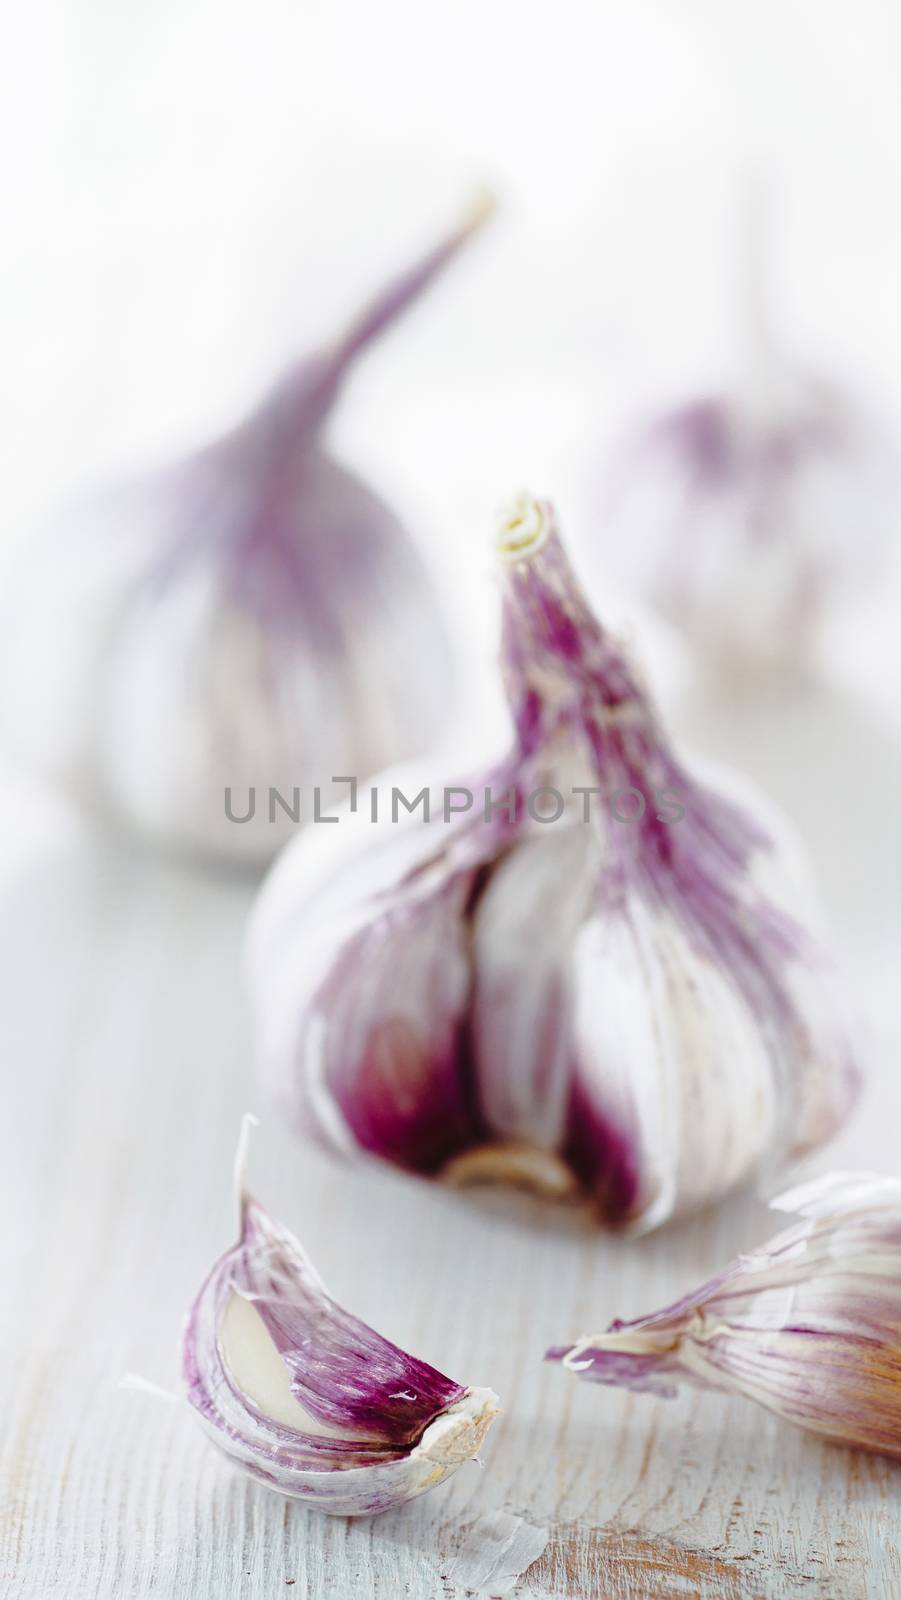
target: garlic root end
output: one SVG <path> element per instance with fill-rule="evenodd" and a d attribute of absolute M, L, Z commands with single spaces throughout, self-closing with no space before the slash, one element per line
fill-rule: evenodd
<path fill-rule="evenodd" d="M 565 1162 L 554 1152 L 541 1149 L 524 1141 L 500 1141 L 480 1146 L 452 1158 L 441 1170 L 440 1179 L 452 1187 L 464 1187 L 495 1184 L 510 1185 L 556 1200 L 574 1200 L 582 1195 L 577 1179 Z"/>
<path fill-rule="evenodd" d="M 497 1395 L 489 1388 L 473 1388 L 426 1429 L 420 1442 L 419 1449 L 428 1459 L 442 1466 L 456 1466 L 476 1456 L 494 1419 L 501 1413 Z"/>

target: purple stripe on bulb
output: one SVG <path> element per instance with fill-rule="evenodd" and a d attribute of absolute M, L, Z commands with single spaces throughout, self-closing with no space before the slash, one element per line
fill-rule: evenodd
<path fill-rule="evenodd" d="M 570 1093 L 563 1155 L 584 1187 L 592 1196 L 605 1219 L 612 1223 L 625 1222 L 635 1213 L 642 1198 L 636 1144 L 612 1118 L 601 1113 L 581 1081 L 574 1077 Z"/>

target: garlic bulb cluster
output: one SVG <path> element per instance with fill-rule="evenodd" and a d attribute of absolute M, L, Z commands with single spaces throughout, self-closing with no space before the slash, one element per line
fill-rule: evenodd
<path fill-rule="evenodd" d="M 239 1241 L 214 1265 L 191 1310 L 183 1339 L 183 1375 L 188 1399 L 213 1441 L 250 1476 L 319 1510 L 336 1515 L 371 1515 L 388 1510 L 443 1482 L 464 1462 L 475 1458 L 499 1406 L 492 1390 L 465 1388 L 392 1344 L 332 1300 L 298 1241 L 241 1190 Z"/>
<path fill-rule="evenodd" d="M 901 513 L 896 466 L 880 425 L 852 395 L 823 380 L 794 373 L 775 395 L 740 391 L 697 397 L 641 425 L 620 445 L 609 474 L 605 494 L 605 537 L 599 552 L 606 564 L 685 633 L 697 651 L 713 668 L 736 678 L 799 670 L 810 658 L 822 620 L 842 587 L 868 573 L 894 529 Z"/>
<path fill-rule="evenodd" d="M 739 1257 L 704 1285 L 667 1308 L 629 1322 L 614 1321 L 606 1333 L 586 1336 L 571 1346 L 552 1350 L 547 1355 L 588 1381 L 672 1396 L 682 1383 L 744 1395 L 790 1421 L 834 1441 L 901 1458 L 901 1181 L 869 1175 L 840 1173 L 804 1185 L 772 1202 L 777 1209 L 798 1214 L 805 1219 L 753 1252 Z"/>
<path fill-rule="evenodd" d="M 490 202 L 481 199 L 455 230 L 378 297 L 334 344 L 298 364 L 252 414 L 225 436 L 165 470 L 85 499 L 27 553 L 7 601 L 0 721 L 20 755 L 88 803 L 120 816 L 158 841 L 231 859 L 265 860 L 275 853 L 298 818 L 297 795 L 321 785 L 326 804 L 335 774 L 365 774 L 427 747 L 449 700 L 450 662 L 438 602 L 413 543 L 390 509 L 322 447 L 322 428 L 351 365 L 378 335 L 415 300 L 490 213 Z M 267 802 L 274 788 L 287 800 L 272 813 Z"/>
<path fill-rule="evenodd" d="M 856 1083 L 850 1026 L 832 964 L 809 929 L 811 901 L 794 851 L 734 777 L 703 775 L 676 755 L 635 667 L 591 612 L 567 559 L 550 505 L 523 495 L 501 522 L 496 547 L 503 576 L 502 666 L 516 734 L 512 750 L 486 775 L 439 786 L 410 771 L 387 774 L 366 798 L 356 793 L 329 830 L 308 829 L 285 853 L 262 890 L 249 935 L 249 970 L 259 1054 L 269 1087 L 292 1125 L 346 1154 L 362 1150 L 450 1182 L 512 1181 L 560 1195 L 585 1192 L 606 1221 L 651 1227 L 715 1199 L 764 1167 L 791 1160 L 830 1138 L 850 1106 Z"/>

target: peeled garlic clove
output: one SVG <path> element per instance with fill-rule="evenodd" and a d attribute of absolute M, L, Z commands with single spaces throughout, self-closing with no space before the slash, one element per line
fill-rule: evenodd
<path fill-rule="evenodd" d="M 706 1284 L 665 1309 L 629 1322 L 614 1321 L 606 1333 L 586 1336 L 573 1345 L 549 1351 L 547 1356 L 588 1381 L 672 1396 L 681 1383 L 743 1394 L 784 1418 L 834 1441 L 901 1457 L 901 1181 L 865 1174 L 836 1173 L 797 1188 L 772 1203 L 777 1209 L 798 1214 L 805 1219 L 747 1255 L 739 1256 Z"/>
<path fill-rule="evenodd" d="M 265 1485 L 332 1515 L 370 1515 L 389 1510 L 447 1479 L 463 1462 L 475 1458 L 499 1406 L 492 1390 L 465 1388 L 395 1346 L 333 1301 L 299 1243 L 252 1198 L 242 1195 L 239 1240 L 214 1266 L 190 1312 L 183 1343 L 183 1373 L 187 1396 L 211 1438 L 230 1459 Z"/>
<path fill-rule="evenodd" d="M 634 664 L 594 617 L 568 563 L 551 506 L 523 495 L 503 520 L 496 543 L 504 581 L 502 667 L 515 730 L 513 750 L 485 776 L 429 787 L 412 770 L 377 781 L 378 821 L 365 791 L 337 826 L 298 839 L 274 869 L 255 910 L 248 947 L 258 1053 L 270 1086 L 291 1123 L 346 1153 L 364 1150 L 454 1183 L 490 1180 L 528 1184 L 551 1195 L 585 1192 L 606 1221 L 652 1228 L 824 1143 L 841 1122 L 857 1088 L 851 1025 L 835 969 L 808 928 L 812 899 L 797 849 L 741 780 L 685 761 L 675 753 Z M 431 815 L 398 813 L 391 796 L 422 797 L 428 788 Z"/>
<path fill-rule="evenodd" d="M 481 199 L 460 225 L 366 308 L 340 339 L 290 372 L 250 416 L 219 440 L 164 471 L 83 500 L 24 560 L 9 601 L 0 711 L 9 738 L 26 759 L 92 805 L 113 811 L 158 840 L 235 859 L 268 859 L 300 821 L 309 821 L 315 785 L 327 811 L 336 774 L 364 774 L 427 746 L 448 703 L 449 655 L 436 596 L 414 545 L 392 511 L 322 447 L 322 428 L 353 361 L 430 283 L 489 213 L 490 203 Z"/>

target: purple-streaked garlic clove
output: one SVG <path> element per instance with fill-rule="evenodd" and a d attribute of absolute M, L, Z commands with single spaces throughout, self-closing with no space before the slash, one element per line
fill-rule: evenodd
<path fill-rule="evenodd" d="M 755 1251 L 740 1256 L 712 1279 L 671 1306 L 629 1322 L 614 1321 L 606 1333 L 588 1335 L 569 1346 L 552 1349 L 546 1356 L 587 1381 L 672 1397 L 680 1384 L 744 1395 L 789 1421 L 836 1442 L 901 1457 L 901 1181 L 869 1174 L 836 1173 L 803 1185 L 772 1202 L 775 1208 L 804 1218 Z"/>
<path fill-rule="evenodd" d="M 371 302 L 341 337 L 289 371 L 251 415 L 217 441 L 154 474 L 82 499 L 26 554 L 10 592 L 1 681 L 29 689 L 0 696 L 0 717 L 19 755 L 90 805 L 114 812 L 152 838 L 192 851 L 240 860 L 269 859 L 297 826 L 297 791 L 308 821 L 312 789 L 320 785 L 326 810 L 336 774 L 366 774 L 428 747 L 449 702 L 450 658 L 438 601 L 415 545 L 393 512 L 359 479 L 331 457 L 323 443 L 323 425 L 357 357 L 420 296 L 488 216 L 492 202 L 481 197 L 453 231 Z"/>
<path fill-rule="evenodd" d="M 272 872 L 255 910 L 249 944 L 249 970 L 259 1055 L 268 1086 L 292 1125 L 344 1153 L 367 1152 L 450 1182 L 522 1182 L 553 1195 L 586 1194 L 606 1222 L 654 1227 L 824 1143 L 843 1121 L 856 1087 L 851 1024 L 833 966 L 808 928 L 815 915 L 798 855 L 760 799 L 732 775 L 704 771 L 677 754 L 627 653 L 594 617 L 569 564 L 550 505 L 523 495 L 503 521 L 496 542 L 503 578 L 502 665 L 515 731 L 512 750 L 487 774 L 432 789 L 430 821 L 391 806 L 393 789 L 412 799 L 424 787 L 422 772 L 389 773 L 379 782 L 379 822 L 373 825 L 368 794 L 333 827 L 298 838 Z M 462 783 L 473 798 L 466 812 L 444 811 L 444 798 Z"/>
<path fill-rule="evenodd" d="M 232 1461 L 263 1484 L 319 1510 L 336 1515 L 371 1515 L 389 1510 L 446 1480 L 461 1464 L 476 1457 L 499 1406 L 493 1391 L 462 1386 L 389 1342 L 333 1301 L 299 1242 L 241 1188 L 239 1239 L 212 1268 L 191 1310 L 183 1339 L 183 1374 L 187 1397 L 213 1441 Z"/>

